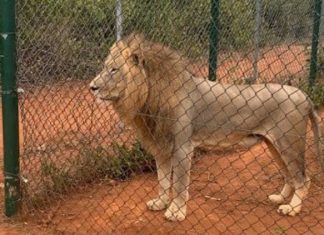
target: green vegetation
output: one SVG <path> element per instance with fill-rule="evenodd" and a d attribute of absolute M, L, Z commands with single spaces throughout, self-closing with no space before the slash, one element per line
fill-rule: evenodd
<path fill-rule="evenodd" d="M 324 85 L 322 84 L 317 84 L 313 87 L 309 87 L 308 85 L 304 85 L 304 86 L 300 88 L 305 91 L 309 96 L 313 102 L 316 108 L 322 107 L 324 104 Z"/>
<path fill-rule="evenodd" d="M 299 86 L 300 88 L 308 94 L 316 107 L 317 108 L 324 106 L 324 81 L 323 83 L 324 75 L 324 47 L 321 45 L 319 45 L 317 57 L 317 69 L 316 78 L 315 82 L 314 87 L 309 87 L 308 84 L 308 78 L 304 79 L 304 83 Z M 309 47 L 308 49 L 308 53 L 309 59 L 307 60 L 308 66 L 310 63 L 310 53 L 311 47 Z M 309 73 L 309 69 L 306 74 L 308 77 Z"/>
<path fill-rule="evenodd" d="M 69 191 L 71 187 L 77 187 L 85 183 L 90 183 L 100 179 L 126 180 L 138 173 L 153 172 L 155 169 L 155 162 L 152 156 L 146 153 L 138 141 L 129 148 L 124 145 L 113 144 L 113 153 L 109 154 L 102 148 L 99 147 L 95 149 L 83 149 L 80 157 L 70 160 L 67 159 L 63 165 L 58 164 L 48 159 L 41 160 L 41 177 L 43 181 L 42 186 L 44 187 L 46 194 L 61 194 Z"/>
<path fill-rule="evenodd" d="M 284 226 L 278 225 L 274 228 L 274 232 L 279 235 L 285 235 L 288 233 L 286 232 L 287 230 Z"/>
<path fill-rule="evenodd" d="M 75 79 L 87 79 L 95 74 L 99 69 L 110 45 L 115 41 L 115 0 L 44 0 L 40 2 L 36 0 L 20 0 L 18 4 L 18 38 L 19 72 L 21 81 L 42 83 L 53 80 L 70 78 Z M 154 1 L 132 0 L 123 0 L 123 25 L 125 34 L 135 30 L 143 32 L 151 38 L 162 42 L 182 51 L 187 55 L 193 57 L 208 55 L 208 48 L 210 21 L 210 1 L 202 0 L 164 0 Z M 308 0 L 294 0 L 290 1 L 278 0 L 265 0 L 263 4 L 262 23 L 262 44 L 264 45 L 285 40 L 300 40 L 308 36 L 310 32 L 312 1 Z M 220 50 L 251 50 L 253 44 L 255 5 L 255 0 L 246 0 L 238 1 L 221 1 L 220 20 Z"/>

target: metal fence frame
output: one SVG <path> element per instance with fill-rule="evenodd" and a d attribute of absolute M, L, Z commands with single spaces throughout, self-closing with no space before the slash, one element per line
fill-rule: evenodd
<path fill-rule="evenodd" d="M 5 215 L 10 217 L 16 214 L 18 210 L 18 203 L 20 199 L 20 186 L 19 163 L 19 135 L 18 131 L 19 127 L 18 116 L 18 101 L 16 77 L 16 23 L 15 12 L 16 0 L 1 0 L 0 3 L 1 18 L 0 16 L 1 30 L 1 42 L 3 50 L 0 57 L 1 61 L 2 100 L 3 133 L 4 145 L 4 170 L 5 188 L 4 186 L 5 194 Z"/>
<path fill-rule="evenodd" d="M 1 27 L 0 29 L 1 33 L 0 55 L 1 63 L 2 99 L 3 130 L 4 142 L 4 164 L 5 186 L 5 214 L 9 217 L 17 214 L 20 197 L 19 153 L 18 112 L 18 100 L 16 80 L 16 35 L 15 12 L 16 0 L 0 0 L 0 7 L 1 15 L 0 19 Z M 209 80 L 216 81 L 217 59 L 218 30 L 219 6 L 219 0 L 211 0 L 211 19 L 210 40 L 209 73 Z M 322 0 L 314 0 L 314 14 L 311 56 L 309 79 L 309 85 L 313 86 L 316 78 L 317 62 L 317 53 L 318 49 L 321 8 Z M 121 1 L 117 0 L 116 14 L 117 16 L 116 24 L 117 28 L 117 39 L 121 37 L 122 31 L 122 24 Z M 259 24 L 257 19 L 256 26 L 256 31 L 255 38 L 257 45 L 259 39 L 258 30 Z M 260 1 L 257 0 L 257 6 L 260 6 Z M 257 14 L 260 14 L 259 9 Z M 257 59 L 257 51 L 256 56 Z"/>

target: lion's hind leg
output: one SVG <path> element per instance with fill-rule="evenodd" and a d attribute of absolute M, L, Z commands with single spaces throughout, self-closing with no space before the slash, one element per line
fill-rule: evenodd
<path fill-rule="evenodd" d="M 276 204 L 280 204 L 284 202 L 290 195 L 293 189 L 291 185 L 290 184 L 286 182 L 283 188 L 279 194 L 273 194 L 268 196 L 269 200 L 272 202 Z"/>
<path fill-rule="evenodd" d="M 280 141 L 286 142 L 282 143 L 278 146 L 290 146 L 282 151 L 281 152 L 281 162 L 283 162 L 288 172 L 288 182 L 286 179 L 286 184 L 281 192 L 282 202 L 294 188 L 295 192 L 289 204 L 284 204 L 279 206 L 278 211 L 280 213 L 286 215 L 294 216 L 300 212 L 302 207 L 302 202 L 307 196 L 310 185 L 310 179 L 306 176 L 305 172 L 304 157 L 305 147 L 305 143 L 303 138 L 295 138 L 293 143 L 293 139 L 290 135 L 290 138 L 284 139 L 283 137 Z M 281 198 L 272 196 L 270 200 L 275 201 L 277 200 L 279 202 Z M 292 185 L 288 184 L 292 181 Z"/>
<path fill-rule="evenodd" d="M 294 216 L 300 212 L 302 207 L 302 202 L 306 197 L 308 193 L 310 186 L 310 178 L 309 178 L 306 176 L 303 181 L 304 182 L 295 181 L 294 179 L 294 184 L 295 192 L 289 204 L 284 205 L 280 205 L 278 209 L 278 212 L 286 215 Z"/>
<path fill-rule="evenodd" d="M 281 158 L 280 154 L 278 152 L 272 144 L 271 142 L 266 139 L 266 141 L 265 141 L 271 154 L 275 159 L 279 166 L 280 170 L 284 171 L 283 172 L 285 183 L 283 188 L 279 194 L 273 194 L 268 196 L 269 200 L 274 203 L 276 204 L 280 204 L 284 202 L 287 198 L 289 198 L 293 190 L 293 187 L 291 181 L 291 177 L 286 166 L 286 165 Z"/>

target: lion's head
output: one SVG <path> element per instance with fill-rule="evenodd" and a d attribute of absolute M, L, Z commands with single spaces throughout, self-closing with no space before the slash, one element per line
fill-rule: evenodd
<path fill-rule="evenodd" d="M 185 80 L 191 80 L 191 75 L 188 71 L 189 60 L 176 51 L 162 44 L 146 40 L 142 34 L 133 33 L 128 36 L 120 40 L 113 44 L 105 61 L 103 70 L 94 78 L 90 85 L 90 89 L 97 98 L 101 100 L 109 100 L 118 110 L 121 115 L 127 113 L 127 119 L 131 119 L 135 116 L 129 115 L 143 112 L 143 108 L 149 109 L 151 113 L 162 112 L 167 112 L 179 103 L 176 99 L 182 99 L 179 93 L 182 91 L 183 84 L 189 84 Z"/>
<path fill-rule="evenodd" d="M 113 44 L 109 51 L 109 53 L 104 63 L 104 67 L 100 73 L 91 81 L 90 88 L 94 95 L 101 100 L 108 100 L 113 102 L 113 104 L 124 103 L 123 100 L 133 98 L 137 100 L 140 95 L 142 100 L 145 100 L 147 95 L 147 89 L 146 73 L 144 68 L 145 64 L 145 60 L 141 54 L 140 48 L 144 42 L 144 37 L 140 34 L 135 34 L 135 33 Z"/>

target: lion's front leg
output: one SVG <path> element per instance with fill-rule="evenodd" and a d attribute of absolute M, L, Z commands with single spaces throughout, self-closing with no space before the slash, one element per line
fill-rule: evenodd
<path fill-rule="evenodd" d="M 169 194 L 171 183 L 170 184 L 171 172 L 171 161 L 169 156 L 164 157 L 160 156 L 157 156 L 156 159 L 157 170 L 159 185 L 159 193 L 158 197 L 151 200 L 147 202 L 147 206 L 150 210 L 159 211 L 157 210 L 162 210 L 168 207 L 169 203 Z"/>
<path fill-rule="evenodd" d="M 181 221 L 185 219 L 186 215 L 187 206 L 186 204 L 189 198 L 189 192 L 188 192 L 190 180 L 190 176 L 191 160 L 193 153 L 193 147 L 190 146 L 190 144 L 186 144 L 176 151 L 174 155 L 172 160 L 173 176 L 173 199 L 170 205 L 165 213 L 165 217 L 169 220 L 174 221 Z"/>

